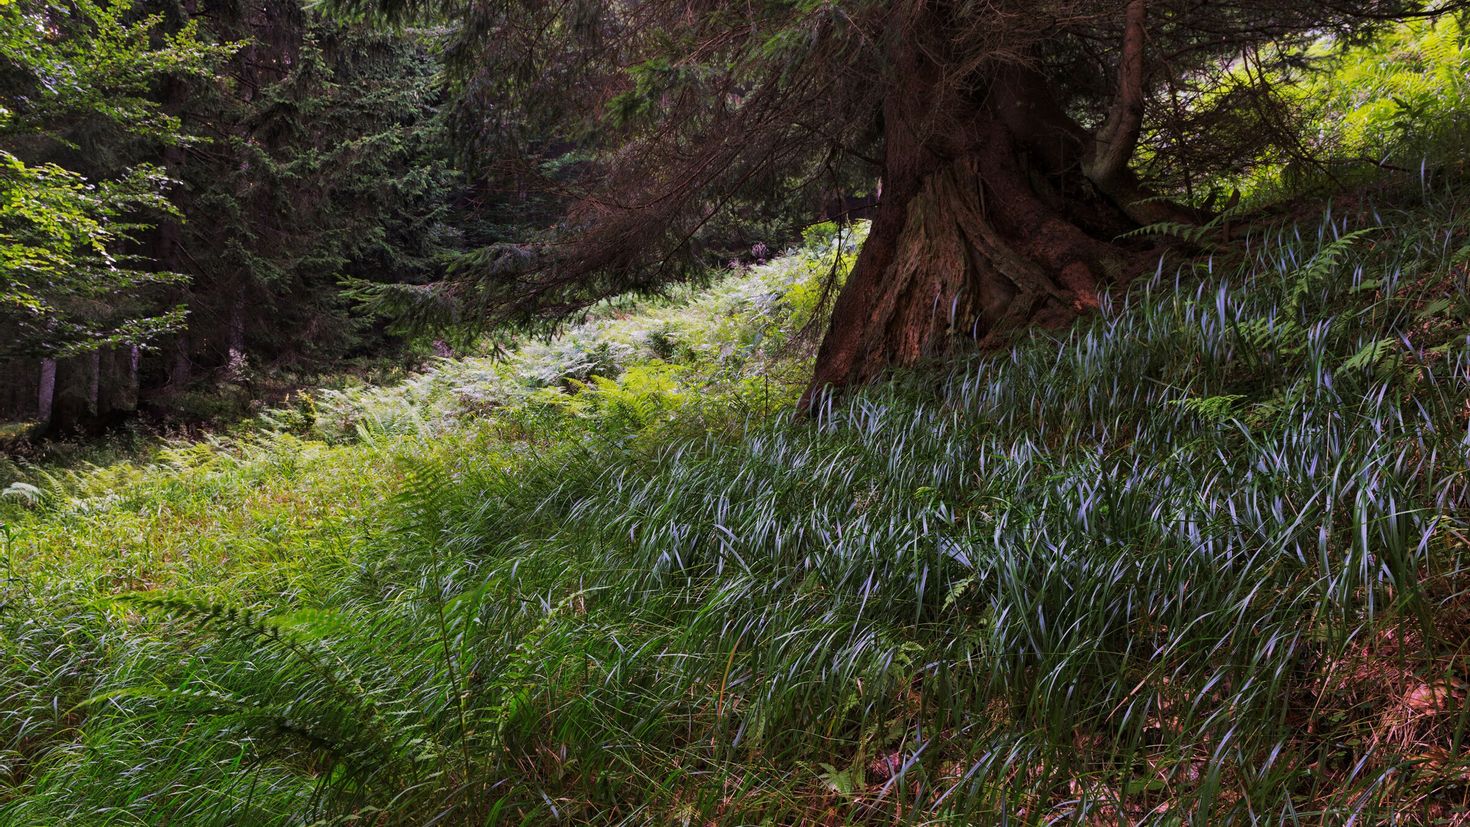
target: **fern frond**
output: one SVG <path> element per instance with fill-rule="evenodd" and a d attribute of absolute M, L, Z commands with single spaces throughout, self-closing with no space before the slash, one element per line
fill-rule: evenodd
<path fill-rule="evenodd" d="M 1302 301 L 1330 273 L 1337 268 L 1350 250 L 1358 241 L 1380 228 L 1370 227 L 1347 233 L 1322 247 L 1304 264 L 1293 275 L 1293 281 L 1288 291 L 1288 307 L 1294 312 L 1300 309 Z"/>
<path fill-rule="evenodd" d="M 1239 394 L 1226 394 L 1207 397 L 1190 397 L 1182 399 L 1171 400 L 1170 404 L 1177 405 L 1206 420 L 1217 422 L 1226 421 L 1234 417 L 1236 404 L 1245 397 Z"/>

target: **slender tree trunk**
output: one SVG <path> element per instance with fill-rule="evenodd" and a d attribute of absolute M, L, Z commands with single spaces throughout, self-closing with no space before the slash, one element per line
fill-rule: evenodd
<path fill-rule="evenodd" d="M 93 350 L 89 357 L 87 384 L 87 403 L 86 412 L 88 416 L 97 416 L 104 413 L 99 404 L 101 395 L 102 377 L 102 354 L 100 350 Z"/>
<path fill-rule="evenodd" d="M 57 361 L 52 358 L 41 359 L 37 401 L 37 419 L 43 427 L 49 424 L 52 418 L 57 378 Z"/>
<path fill-rule="evenodd" d="M 824 393 L 871 381 L 889 366 L 912 364 L 949 350 L 958 339 L 998 345 L 1014 330 L 1029 325 L 1060 326 L 1098 303 L 1098 293 L 1131 273 L 1136 253 L 1113 241 L 1155 214 L 1137 204 L 1141 191 L 1126 164 L 1137 138 L 1133 99 L 1118 105 L 1106 147 L 1067 116 L 1038 74 L 1019 65 L 998 66 L 980 82 L 968 84 L 945 75 L 934 59 L 935 49 L 946 23 L 936 4 L 914 4 L 912 17 L 897 16 L 888 48 L 893 79 L 884 103 L 883 193 L 865 245 L 838 299 L 802 406 L 809 407 Z M 1130 2 L 1129 32 L 1137 36 L 1142 2 Z M 1120 72 L 1120 80 L 1135 81 L 1131 65 Z"/>
<path fill-rule="evenodd" d="M 130 410 L 136 410 L 139 405 L 141 394 L 141 373 L 142 349 L 137 345 L 131 345 L 128 354 L 127 381 L 127 405 Z"/>

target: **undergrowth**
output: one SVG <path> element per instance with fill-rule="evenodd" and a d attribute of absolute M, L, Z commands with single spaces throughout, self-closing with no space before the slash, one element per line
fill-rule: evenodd
<path fill-rule="evenodd" d="M 396 388 L 324 395 L 271 415 L 272 430 L 248 440 L 180 450 L 163 462 L 33 478 L 7 521 L 0 699 L 0 824 L 1099 823 L 1443 823 L 1470 810 L 1470 761 L 1466 761 L 1470 534 L 1470 231 L 1456 198 L 1435 194 L 1428 205 L 1398 212 L 1367 207 L 1261 231 L 1203 261 L 1169 264 L 1066 334 L 1036 333 L 1010 350 L 907 373 L 799 419 L 788 416 L 805 352 L 794 332 L 815 312 L 831 239 L 702 297 L 639 311 L 615 307 L 565 338 L 525 348 L 509 361 L 458 361 Z"/>

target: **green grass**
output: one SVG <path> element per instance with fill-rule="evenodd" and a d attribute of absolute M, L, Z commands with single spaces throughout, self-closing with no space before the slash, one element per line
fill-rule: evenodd
<path fill-rule="evenodd" d="M 506 359 L 446 360 L 427 373 L 394 386 L 322 391 L 260 418 L 253 432 L 195 442 L 80 451 L 81 456 L 140 455 L 140 460 L 49 467 L 10 466 L 0 512 L 0 823 L 158 823 L 171 817 L 206 822 L 207 800 L 222 763 L 241 758 L 241 749 L 148 739 L 155 718 L 136 718 L 136 743 L 101 724 L 121 701 L 87 701 L 181 668 L 179 641 L 144 626 L 138 613 L 114 598 L 147 589 L 214 605 L 314 612 L 338 610 L 344 588 L 381 555 L 397 524 L 392 498 L 423 470 L 472 463 L 477 469 L 521 467 L 561 434 L 604 427 L 659 433 L 677 413 L 694 429 L 701 415 L 728 417 L 775 410 L 795 394 L 809 342 L 794 334 L 817 309 L 816 286 L 839 243 L 850 263 L 854 241 L 817 231 L 806 250 L 773 266 L 731 276 L 713 288 L 635 307 L 613 303 L 551 342 L 530 342 Z M 76 773 L 95 773 L 98 793 L 112 785 L 121 799 L 70 805 L 43 802 L 48 783 L 71 788 Z M 130 782 L 139 767 L 155 767 L 160 789 Z M 106 743 L 109 758 L 93 763 L 89 744 Z M 138 767 L 123 768 L 119 754 L 132 755 Z"/>
<path fill-rule="evenodd" d="M 589 324 L 502 361 L 455 361 L 397 387 L 324 394 L 266 418 L 274 429 L 255 437 L 175 450 L 159 462 L 37 477 L 33 506 L 9 505 L 0 654 L 0 824 L 1095 823 L 1435 823 L 1470 807 L 1467 731 L 1470 414 L 1470 236 L 1460 201 L 1439 195 L 1401 212 L 1356 205 L 1350 215 L 1262 231 L 1211 260 L 1167 266 L 1061 338 L 1039 332 L 1009 351 L 906 373 L 800 421 L 788 415 L 809 348 L 794 332 L 818 310 L 823 240 L 769 268 L 654 307 L 605 307 Z"/>

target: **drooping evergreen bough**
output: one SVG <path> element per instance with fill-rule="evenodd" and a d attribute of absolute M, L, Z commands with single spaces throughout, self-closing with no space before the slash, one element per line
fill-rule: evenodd
<path fill-rule="evenodd" d="M 1143 252 L 1119 237 L 1149 223 L 1200 221 L 1204 211 L 1159 196 L 1183 191 L 1140 176 L 1135 158 L 1145 135 L 1153 169 L 1179 168 L 1179 155 L 1193 148 L 1188 165 L 1239 164 L 1226 142 L 1183 133 L 1233 119 L 1202 117 L 1211 98 L 1196 94 L 1181 108 L 1180 95 L 1204 76 L 1242 66 L 1231 80 L 1260 94 L 1214 96 L 1262 112 L 1274 71 L 1302 58 L 1301 46 L 1315 39 L 1355 39 L 1390 21 L 1457 10 L 1458 2 L 1427 8 L 1408 0 L 761 0 L 648 0 L 641 2 L 490 0 L 436 7 L 435 0 L 347 0 L 346 5 L 396 16 L 449 14 L 462 22 L 451 58 L 459 80 L 459 103 L 469 138 L 525 185 L 557 194 L 566 211 L 556 230 L 538 244 L 496 250 L 444 291 L 494 320 L 564 312 L 625 290 L 655 287 L 687 274 L 706 228 L 724 214 L 804 188 L 831 194 L 856 177 L 881 188 L 870 237 L 835 303 L 808 395 L 869 381 L 885 368 L 942 353 L 960 338 L 991 343 L 1028 324 L 1064 324 L 1136 269 Z"/>

